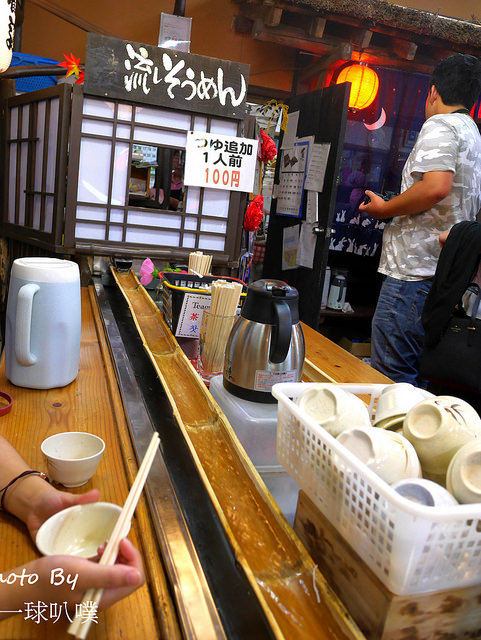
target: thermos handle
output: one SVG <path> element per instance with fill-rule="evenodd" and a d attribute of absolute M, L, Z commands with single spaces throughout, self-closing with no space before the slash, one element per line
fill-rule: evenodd
<path fill-rule="evenodd" d="M 276 323 L 272 332 L 269 353 L 269 360 L 273 363 L 282 363 L 286 358 L 290 347 L 292 330 L 292 320 L 290 308 L 286 302 L 278 301 L 274 302 L 274 312 Z"/>
<path fill-rule="evenodd" d="M 21 287 L 18 293 L 17 300 L 15 336 L 15 353 L 18 363 L 25 366 L 34 365 L 37 361 L 37 357 L 30 352 L 32 314 L 33 300 L 34 296 L 40 287 L 36 284 L 30 283 Z"/>
<path fill-rule="evenodd" d="M 346 288 L 346 284 L 345 280 L 341 280 L 341 284 L 339 289 L 339 293 L 337 302 L 341 302 L 342 301 L 343 293 Z"/>

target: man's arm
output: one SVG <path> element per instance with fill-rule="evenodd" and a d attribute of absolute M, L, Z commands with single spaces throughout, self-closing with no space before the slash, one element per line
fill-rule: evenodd
<path fill-rule="evenodd" d="M 386 202 L 367 189 L 366 193 L 371 198 L 371 202 L 365 205 L 361 204 L 359 209 L 378 219 L 390 218 L 402 215 L 414 215 L 428 210 L 446 197 L 450 193 L 453 182 L 453 172 L 449 171 L 432 171 L 423 174 L 422 180 L 416 183 L 399 195 Z"/>

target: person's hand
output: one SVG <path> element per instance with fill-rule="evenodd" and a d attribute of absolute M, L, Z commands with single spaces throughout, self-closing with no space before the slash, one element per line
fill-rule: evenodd
<path fill-rule="evenodd" d="M 0 598 L 5 609 L 12 611 L 21 609 L 24 602 L 65 603 L 75 612 L 74 606 L 81 602 L 86 591 L 91 588 L 97 589 L 102 588 L 103 592 L 99 608 L 105 609 L 131 593 L 144 584 L 145 578 L 140 553 L 127 539 L 122 539 L 116 565 L 102 565 L 88 559 L 62 555 L 42 557 L 10 572 L 3 572 L 4 577 L 13 574 L 20 576 L 23 570 L 30 575 L 34 574 L 39 577 L 33 584 L 29 584 L 26 579 L 22 587 L 18 579 L 10 584 L 5 581 L 0 585 Z"/>
<path fill-rule="evenodd" d="M 387 201 L 381 197 L 370 190 L 366 190 L 364 195 L 369 196 L 371 201 L 367 204 L 361 203 L 358 207 L 360 211 L 364 211 L 371 216 L 375 218 L 380 219 L 391 217 L 386 212 Z"/>
<path fill-rule="evenodd" d="M 450 230 L 446 230 L 448 231 L 445 231 L 440 234 L 438 239 L 439 241 L 440 246 L 443 247 L 450 232 Z"/>
<path fill-rule="evenodd" d="M 84 504 L 98 501 L 99 497 L 99 491 L 94 489 L 84 494 L 73 494 L 59 490 L 43 481 L 42 490 L 37 492 L 33 499 L 28 515 L 26 516 L 25 523 L 29 531 L 33 541 L 35 541 L 36 535 L 41 525 L 50 517 L 59 511 L 72 506 L 80 504 Z"/>

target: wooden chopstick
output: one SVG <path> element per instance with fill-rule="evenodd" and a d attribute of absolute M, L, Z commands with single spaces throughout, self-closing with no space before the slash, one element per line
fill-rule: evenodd
<path fill-rule="evenodd" d="M 123 530 L 127 522 L 131 520 L 146 481 L 158 447 L 160 443 L 159 435 L 156 431 L 152 437 L 151 441 L 123 507 L 116 524 L 100 560 L 98 564 L 114 564 L 116 560 Z M 88 633 L 92 619 L 89 617 L 85 622 L 81 623 L 82 617 L 81 612 L 84 608 L 86 602 L 89 602 L 89 608 L 91 611 L 91 603 L 99 604 L 102 595 L 103 589 L 89 589 L 85 594 L 80 605 L 78 614 L 68 628 L 68 633 L 75 636 L 77 639 L 84 640 Z"/>

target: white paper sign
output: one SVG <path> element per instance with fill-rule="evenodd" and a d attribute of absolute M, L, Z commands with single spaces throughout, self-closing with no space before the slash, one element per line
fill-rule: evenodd
<path fill-rule="evenodd" d="M 304 222 L 302 222 L 297 251 L 296 260 L 297 265 L 313 269 L 314 255 L 317 236 L 311 231 L 316 224 Z"/>
<path fill-rule="evenodd" d="M 198 338 L 202 320 L 202 316 L 205 309 L 210 310 L 211 296 L 209 295 L 185 293 L 183 302 L 179 317 L 175 334 L 176 337 L 181 337 Z"/>
<path fill-rule="evenodd" d="M 318 198 L 317 192 L 311 191 L 307 192 L 306 217 L 306 222 L 313 223 L 317 222 L 318 218 L 317 212 Z"/>
<path fill-rule="evenodd" d="M 282 270 L 294 269 L 297 267 L 296 260 L 297 251 L 299 236 L 299 225 L 284 228 L 283 233 L 282 265 Z"/>
<path fill-rule="evenodd" d="M 236 191 L 253 192 L 254 182 L 258 145 L 258 140 L 203 132 L 189 131 L 187 137 L 184 177 L 185 185 Z"/>
<path fill-rule="evenodd" d="M 293 148 L 294 144 L 297 135 L 297 131 L 299 116 L 299 112 L 289 113 L 287 126 L 284 135 L 282 143 L 282 149 Z"/>
<path fill-rule="evenodd" d="M 174 49 L 190 53 L 190 48 L 191 30 L 192 18 L 167 14 L 162 12 L 161 17 L 158 44 L 161 47 Z"/>
<path fill-rule="evenodd" d="M 314 144 L 310 146 L 309 153 L 309 158 L 305 186 L 306 189 L 311 191 L 322 192 L 324 183 L 325 173 L 330 150 L 330 143 L 326 143 L 324 144 Z"/>
<path fill-rule="evenodd" d="M 280 161 L 279 184 L 277 190 L 277 205 L 276 214 L 297 217 L 302 217 L 302 203 L 304 191 L 304 185 L 306 174 L 306 170 L 311 142 L 310 138 L 297 139 L 292 148 L 282 150 Z"/>

